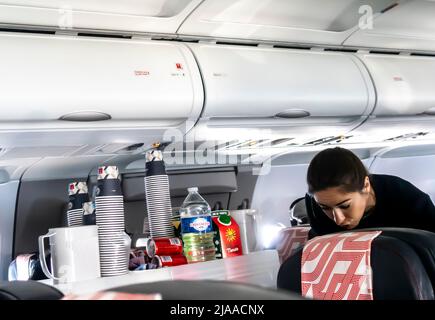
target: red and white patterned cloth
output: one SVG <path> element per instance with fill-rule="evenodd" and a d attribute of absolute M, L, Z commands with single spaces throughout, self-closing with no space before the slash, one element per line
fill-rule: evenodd
<path fill-rule="evenodd" d="M 284 229 L 280 230 L 279 234 L 277 238 L 277 242 L 276 249 L 278 253 L 280 262 L 281 264 L 289 257 L 299 248 L 303 246 L 307 241 L 308 237 L 308 233 L 311 228 L 309 227 L 289 227 Z"/>
<path fill-rule="evenodd" d="M 103 292 L 99 292 L 88 294 L 76 295 L 72 294 L 64 296 L 61 300 L 162 300 L 161 294 L 138 294 L 118 292 L 105 291 L 107 292 L 101 291 Z"/>
<path fill-rule="evenodd" d="M 373 300 L 372 283 L 372 273 L 370 261 L 371 243 L 382 231 L 372 231 L 370 232 L 349 232 L 316 237 L 307 242 L 303 250 L 302 259 L 301 277 L 302 293 L 304 297 L 321 300 Z"/>

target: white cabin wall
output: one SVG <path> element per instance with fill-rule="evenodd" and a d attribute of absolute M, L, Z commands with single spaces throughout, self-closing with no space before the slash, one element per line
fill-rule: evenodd
<path fill-rule="evenodd" d="M 435 155 L 427 155 L 423 156 L 411 156 L 392 158 L 385 158 L 379 157 L 375 159 L 370 169 L 371 173 L 378 174 L 385 174 L 398 176 L 410 182 L 420 189 L 425 192 L 431 197 L 432 201 L 435 201 Z"/>
<path fill-rule="evenodd" d="M 270 243 L 274 235 L 274 228 L 281 224 L 285 226 L 290 226 L 290 221 L 289 208 L 291 203 L 298 198 L 305 196 L 308 188 L 306 181 L 307 170 L 310 162 L 315 153 L 306 156 L 307 160 L 302 163 L 281 164 L 272 166 L 269 173 L 259 176 L 254 190 L 252 204 L 251 208 L 257 210 L 257 237 L 258 249 L 264 248 L 269 241 Z M 374 158 L 370 157 L 362 160 L 365 166 L 369 168 Z M 292 157 L 287 155 L 287 159 L 291 161 Z"/>
<path fill-rule="evenodd" d="M 19 181 L 11 181 L 6 183 L 0 184 L 0 208 L 1 206 L 0 215 L 0 280 L 7 280 L 7 276 L 9 264 L 12 258 L 14 224 L 16 200 L 19 186 Z"/>

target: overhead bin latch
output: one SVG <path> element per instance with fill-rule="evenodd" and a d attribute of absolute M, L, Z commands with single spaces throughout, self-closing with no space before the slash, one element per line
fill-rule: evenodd
<path fill-rule="evenodd" d="M 82 111 L 78 112 L 75 112 L 64 115 L 59 118 L 59 120 L 84 122 L 99 121 L 110 120 L 111 118 L 110 114 L 100 112 L 92 111 Z"/>
<path fill-rule="evenodd" d="M 291 119 L 298 118 L 302 118 L 310 116 L 310 114 L 308 111 L 301 109 L 289 109 L 285 110 L 276 114 L 275 117 L 278 118 Z"/>

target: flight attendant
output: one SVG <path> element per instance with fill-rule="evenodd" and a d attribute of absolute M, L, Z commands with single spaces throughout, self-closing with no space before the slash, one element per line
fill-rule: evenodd
<path fill-rule="evenodd" d="M 310 238 L 317 236 L 341 231 L 365 228 L 388 227 L 397 227 L 421 229 L 435 232 L 435 207 L 429 196 L 407 181 L 396 176 L 376 174 L 369 174 L 367 170 L 359 158 L 349 150 L 337 147 L 324 150 L 317 154 L 310 163 L 307 174 L 308 192 L 305 197 L 305 201 L 307 208 L 307 214 L 311 225 Z"/>

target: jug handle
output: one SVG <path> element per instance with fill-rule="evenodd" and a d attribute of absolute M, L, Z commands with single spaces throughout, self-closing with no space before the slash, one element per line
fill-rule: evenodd
<path fill-rule="evenodd" d="M 38 240 L 39 246 L 39 255 L 41 266 L 42 269 L 45 275 L 50 279 L 56 280 L 60 280 L 61 279 L 56 277 L 52 274 L 51 274 L 47 266 L 45 256 L 45 252 L 44 239 L 52 236 L 56 233 L 50 233 L 50 232 L 44 235 L 40 236 L 39 236 Z"/>

